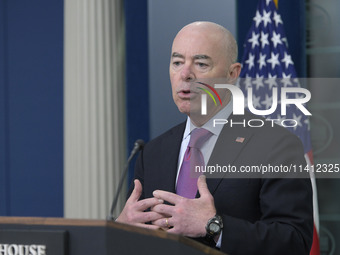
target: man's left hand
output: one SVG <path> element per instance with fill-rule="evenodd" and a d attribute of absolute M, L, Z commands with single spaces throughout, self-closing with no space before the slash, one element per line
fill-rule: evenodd
<path fill-rule="evenodd" d="M 173 205 L 159 204 L 153 207 L 152 211 L 165 215 L 165 217 L 152 222 L 153 224 L 165 229 L 170 233 L 173 233 L 183 235 L 190 237 L 203 237 L 206 235 L 206 231 L 205 227 L 209 219 L 213 217 L 216 213 L 213 196 L 211 195 L 206 182 L 206 177 L 203 175 L 198 178 L 197 184 L 200 195 L 200 198 L 192 199 L 185 198 L 173 193 L 160 190 L 155 190 L 153 193 L 154 197 L 168 202 Z"/>

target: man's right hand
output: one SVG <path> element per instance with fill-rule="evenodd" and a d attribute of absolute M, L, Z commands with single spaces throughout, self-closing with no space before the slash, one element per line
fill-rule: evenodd
<path fill-rule="evenodd" d="M 156 212 L 150 211 L 144 211 L 164 202 L 163 200 L 155 198 L 149 198 L 138 201 L 142 193 L 142 186 L 139 180 L 137 178 L 134 182 L 134 189 L 126 203 L 123 210 L 119 216 L 116 221 L 119 222 L 137 226 L 152 229 L 157 229 L 160 227 L 149 224 L 145 224 L 148 222 L 152 222 L 159 219 L 163 218 L 165 216 Z"/>

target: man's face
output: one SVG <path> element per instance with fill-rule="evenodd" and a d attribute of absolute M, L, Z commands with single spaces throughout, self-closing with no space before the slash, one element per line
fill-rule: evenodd
<path fill-rule="evenodd" d="M 195 81 L 206 81 L 210 79 L 228 77 L 228 61 L 225 47 L 223 47 L 224 39 L 221 33 L 211 31 L 205 28 L 201 28 L 193 26 L 184 28 L 176 37 L 173 43 L 169 70 L 173 97 L 174 101 L 180 112 L 190 115 L 190 111 L 193 112 L 199 111 L 200 105 L 200 91 L 193 86 Z M 209 84 L 213 86 L 215 84 Z"/>

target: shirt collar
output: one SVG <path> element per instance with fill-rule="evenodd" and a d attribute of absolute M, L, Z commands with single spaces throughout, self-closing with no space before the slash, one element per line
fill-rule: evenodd
<path fill-rule="evenodd" d="M 217 125 L 214 127 L 213 123 L 215 118 L 216 119 L 228 119 L 232 112 L 232 97 L 230 101 L 224 108 L 223 108 L 217 113 L 207 122 L 200 128 L 202 128 L 206 129 L 212 133 L 213 133 L 213 135 L 219 136 L 220 132 L 222 131 L 223 125 Z M 188 116 L 187 118 L 186 125 L 183 137 L 183 140 L 187 139 L 190 135 L 193 129 L 198 128 L 198 127 L 194 125 L 191 121 L 190 117 Z"/>

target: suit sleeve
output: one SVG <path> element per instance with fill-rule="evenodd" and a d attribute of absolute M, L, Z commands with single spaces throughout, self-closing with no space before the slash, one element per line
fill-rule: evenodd
<path fill-rule="evenodd" d="M 312 241 L 313 231 L 313 219 L 312 190 L 309 175 L 304 178 L 293 178 L 276 179 L 264 178 L 260 180 L 259 199 L 259 208 L 261 215 L 259 220 L 252 222 L 242 219 L 224 214 L 222 215 L 224 226 L 222 240 L 221 250 L 229 254 L 257 254 L 266 255 L 273 254 L 277 255 L 284 254 L 296 255 L 309 254 Z M 274 165 L 287 164 L 294 164 L 298 165 L 305 164 L 302 146 L 299 139 L 292 135 L 286 135 L 272 147 L 264 151 L 265 158 L 263 163 L 270 163 Z"/>
<path fill-rule="evenodd" d="M 145 187 L 144 186 L 144 180 L 143 176 L 144 171 L 143 164 L 143 149 L 139 154 L 136 161 L 134 171 L 134 180 L 137 179 L 141 182 L 142 187 Z M 132 182 L 129 188 L 127 195 L 127 199 L 129 198 L 134 188 L 134 183 Z M 143 188 L 142 193 L 140 199 L 141 200 L 145 198 L 144 189 L 145 188 Z"/>

